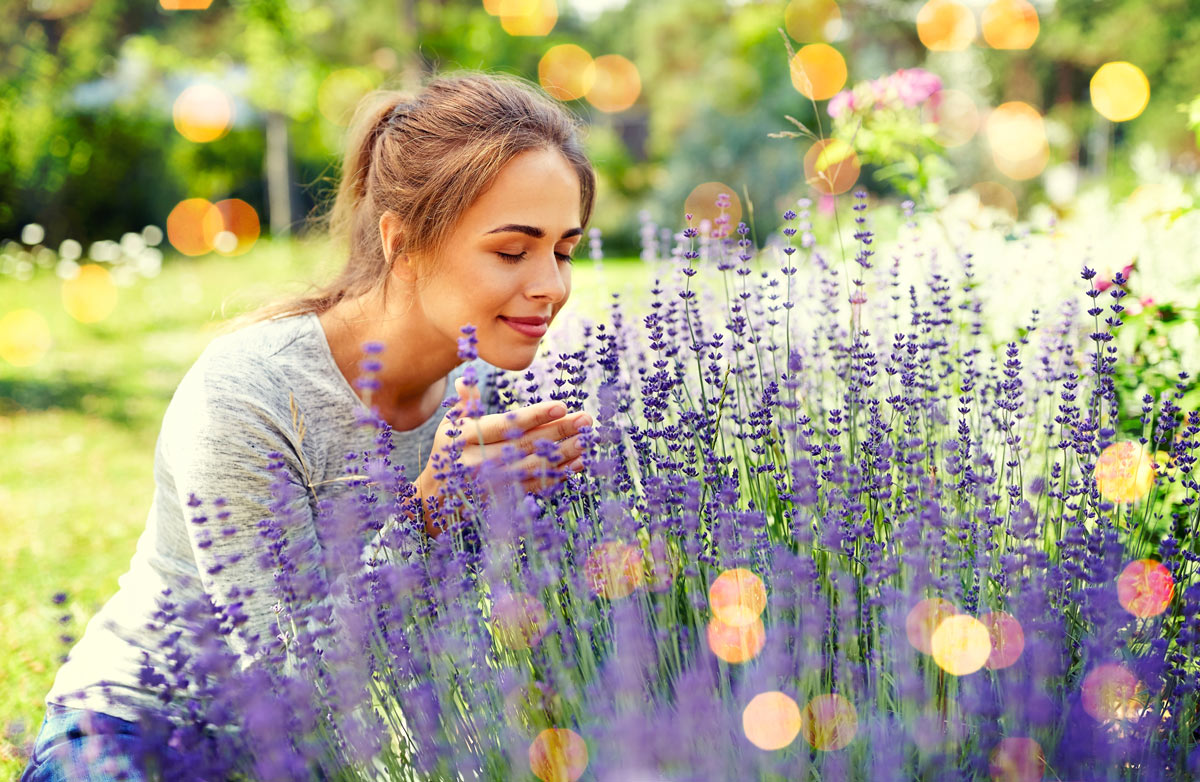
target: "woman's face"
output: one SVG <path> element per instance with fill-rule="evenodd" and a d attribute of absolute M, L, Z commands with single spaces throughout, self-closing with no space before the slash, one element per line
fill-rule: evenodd
<path fill-rule="evenodd" d="M 430 325 L 445 338 L 456 341 L 464 324 L 476 326 L 479 356 L 494 366 L 509 370 L 525 369 L 536 356 L 541 337 L 571 293 L 570 255 L 582 238 L 579 177 L 561 153 L 555 150 L 535 150 L 520 154 L 504 167 L 492 185 L 466 210 L 434 264 L 431 276 L 417 291 L 415 306 L 420 308 Z"/>

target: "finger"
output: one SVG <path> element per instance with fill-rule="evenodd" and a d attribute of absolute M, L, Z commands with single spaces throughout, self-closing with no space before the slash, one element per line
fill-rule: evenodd
<path fill-rule="evenodd" d="M 567 438 L 576 436 L 583 427 L 591 425 L 591 418 L 585 413 L 577 413 L 533 428 L 521 435 L 516 440 L 510 441 L 523 453 L 531 453 L 536 450 L 538 441 L 547 441 L 557 443 Z"/>
<path fill-rule="evenodd" d="M 479 402 L 481 398 L 478 386 L 467 386 L 463 378 L 460 377 L 455 380 L 455 391 L 459 401 L 455 404 L 454 408 L 459 416 L 470 416 L 471 413 L 478 410 L 478 404 L 472 404 Z"/>
<path fill-rule="evenodd" d="M 479 435 L 486 444 L 514 439 L 512 435 L 526 432 L 534 428 L 562 418 L 567 414 L 565 404 L 555 401 L 548 401 L 504 413 L 487 415 L 478 419 Z"/>

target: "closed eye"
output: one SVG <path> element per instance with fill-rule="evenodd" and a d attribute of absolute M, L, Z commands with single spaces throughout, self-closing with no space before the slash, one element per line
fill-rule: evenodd
<path fill-rule="evenodd" d="M 526 253 L 522 252 L 518 254 L 511 254 L 497 251 L 497 255 L 506 262 L 514 264 L 519 262 L 526 257 Z M 572 255 L 555 252 L 555 256 L 558 261 L 562 262 L 573 263 Z"/>

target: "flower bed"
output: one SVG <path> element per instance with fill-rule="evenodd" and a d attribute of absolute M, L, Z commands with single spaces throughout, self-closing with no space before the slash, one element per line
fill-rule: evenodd
<path fill-rule="evenodd" d="M 1079 295 L 1045 324 L 1036 315 L 997 351 L 984 335 L 990 302 L 963 253 L 953 276 L 930 269 L 924 289 L 892 283 L 872 292 L 811 238 L 803 201 L 771 251 L 758 254 L 741 225 L 725 239 L 706 239 L 690 228 L 645 301 L 613 305 L 611 317 L 523 373 L 502 375 L 484 389 L 493 410 L 554 398 L 595 415 L 584 473 L 536 496 L 454 468 L 445 534 L 432 541 L 406 515 L 413 489 L 387 460 L 390 433 L 381 430 L 377 449 L 347 463 L 360 486 L 354 501 L 321 509 L 328 540 L 320 581 L 295 579 L 282 517 L 262 528 L 279 575 L 282 633 L 263 664 L 242 671 L 224 649 L 223 635 L 238 630 L 228 594 L 210 605 L 172 610 L 199 649 L 158 687 L 187 721 L 173 739 L 194 775 L 240 771 L 263 779 L 328 778 L 612 780 L 857 779 L 1189 779 L 1200 773 L 1197 638 L 1200 616 L 1195 465 L 1200 413 L 1178 409 L 1188 378 L 1143 409 L 1143 441 L 1123 436 L 1114 380 L 1125 278 L 1114 276 L 1104 291 L 1082 263 Z M 859 269 L 872 268 L 879 248 L 859 198 L 852 255 Z M 920 247 L 923 238 L 911 221 L 896 240 Z"/>

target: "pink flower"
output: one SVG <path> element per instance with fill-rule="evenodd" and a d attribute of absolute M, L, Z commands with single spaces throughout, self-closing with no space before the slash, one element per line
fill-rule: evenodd
<path fill-rule="evenodd" d="M 855 107 L 854 93 L 850 90 L 843 90 L 831 98 L 828 104 L 827 109 L 828 113 L 831 118 L 836 118 L 845 113 L 854 111 Z"/>
<path fill-rule="evenodd" d="M 1112 279 L 1113 275 L 1099 277 L 1093 286 L 1099 291 L 1103 292 L 1109 289 L 1114 284 Z M 1130 263 L 1123 268 L 1120 274 L 1127 284 L 1134 267 L 1134 263 Z"/>

